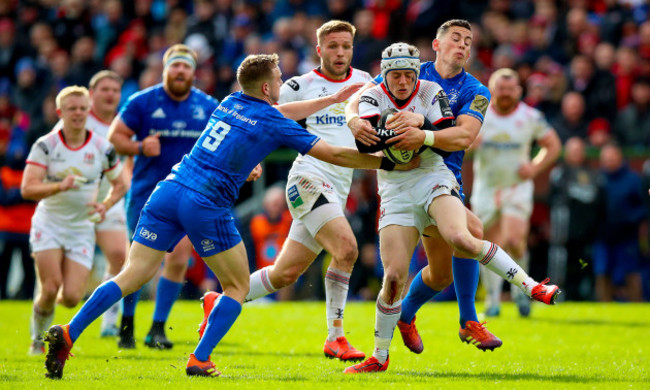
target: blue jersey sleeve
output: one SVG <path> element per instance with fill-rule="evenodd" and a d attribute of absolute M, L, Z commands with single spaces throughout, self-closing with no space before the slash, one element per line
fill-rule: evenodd
<path fill-rule="evenodd" d="M 472 77 L 468 86 L 462 89 L 461 102 L 461 106 L 458 115 L 469 115 L 483 122 L 489 103 L 491 96 L 488 88 Z"/>
<path fill-rule="evenodd" d="M 119 116 L 125 125 L 129 127 L 133 131 L 137 133 L 142 126 L 141 103 L 142 99 L 141 97 L 141 93 L 136 93 L 130 97 L 124 105 L 120 108 Z"/>

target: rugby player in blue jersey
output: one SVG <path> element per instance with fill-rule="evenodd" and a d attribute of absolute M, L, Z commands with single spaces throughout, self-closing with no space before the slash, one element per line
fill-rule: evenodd
<path fill-rule="evenodd" d="M 206 128 L 192 149 L 156 187 L 143 208 L 135 233 L 125 269 L 117 276 L 99 286 L 69 324 L 51 326 L 46 337 L 49 344 L 46 361 L 47 377 L 60 379 L 73 344 L 88 325 L 122 297 L 135 291 L 155 275 L 166 252 L 175 246 L 179 240 L 187 234 L 195 249 L 221 282 L 224 292 L 217 300 L 210 314 L 205 332 L 194 352 L 190 356 L 186 369 L 187 375 L 214 376 L 220 375 L 210 360 L 210 354 L 238 317 L 249 288 L 249 269 L 245 248 L 235 224 L 231 209 L 238 195 L 239 190 L 254 169 L 267 155 L 280 146 L 286 146 L 336 165 L 364 169 L 407 170 L 419 165 L 419 160 L 397 166 L 386 158 L 360 153 L 352 148 L 331 146 L 281 114 L 273 105 L 277 102 L 282 81 L 277 55 L 249 55 L 242 63 L 237 72 L 237 78 L 242 90 L 227 97 L 213 113 Z"/>
<path fill-rule="evenodd" d="M 130 96 L 111 125 L 109 139 L 119 154 L 134 157 L 131 188 L 126 197 L 126 212 L 129 237 L 133 236 L 143 206 L 158 182 L 164 179 L 174 165 L 190 150 L 205 127 L 211 114 L 218 105 L 218 101 L 193 86 L 197 58 L 195 52 L 185 45 L 178 44 L 168 48 L 163 57 L 163 82 Z M 192 248 L 188 239 L 184 237 L 166 257 L 157 287 L 155 307 L 152 326 L 145 339 L 145 344 L 151 348 L 168 349 L 174 344 L 166 338 L 164 328 L 172 307 L 182 288 Z M 140 290 L 124 298 L 118 345 L 122 348 L 135 348 L 134 329 L 134 314 Z"/>
<path fill-rule="evenodd" d="M 460 196 L 463 200 L 461 169 L 464 153 L 478 135 L 490 97 L 489 90 L 463 68 L 469 58 L 472 41 L 471 24 L 465 20 L 455 19 L 443 23 L 437 31 L 432 46 L 437 55 L 436 62 L 426 62 L 421 65 L 420 78 L 439 83 L 449 98 L 450 105 L 456 120 L 455 126 L 435 132 L 435 147 L 451 153 L 444 160 L 461 186 Z M 452 249 L 442 238 L 434 226 L 425 229 L 422 239 L 429 263 L 416 275 L 402 304 L 402 311 L 398 325 L 405 344 L 412 352 L 421 353 L 423 349 L 422 341 L 415 326 L 415 314 L 422 305 L 432 299 L 454 280 L 460 315 L 460 326 L 459 335 L 462 341 L 471 343 L 481 350 L 494 349 L 502 344 L 501 340 L 486 329 L 483 323 L 478 322 L 474 302 L 479 275 L 479 265 L 476 260 L 453 257 Z M 401 111 L 388 123 L 387 128 L 393 128 L 400 134 L 391 141 L 397 148 L 416 150 L 424 144 L 423 133 L 412 128 L 422 126 L 424 119 L 422 115 Z M 551 305 L 559 292 L 557 286 L 534 282 L 520 269 L 511 270 L 505 268 L 494 271 L 510 282 L 522 287 L 528 296 Z M 352 98 L 345 110 L 348 124 L 358 141 L 366 145 L 373 145 L 380 139 L 368 121 L 358 119 L 358 96 Z M 468 228 L 475 237 L 482 238 L 483 231 L 481 221 L 467 209 Z M 501 264 L 491 264 L 493 268 Z M 379 77 L 375 82 L 382 82 Z"/>

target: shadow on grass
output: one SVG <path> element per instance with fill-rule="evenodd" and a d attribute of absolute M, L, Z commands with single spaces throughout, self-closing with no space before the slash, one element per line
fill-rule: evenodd
<path fill-rule="evenodd" d="M 423 381 L 428 381 L 432 378 L 439 378 L 463 380 L 502 381 L 535 381 L 559 383 L 595 383 L 620 382 L 645 383 L 645 381 L 637 379 L 577 375 L 551 374 L 546 375 L 534 373 L 512 373 L 508 374 L 498 373 L 475 373 L 453 372 L 439 372 L 435 371 L 431 372 L 413 371 L 397 371 L 396 374 L 403 375 L 409 375 L 415 382 L 419 378 Z"/>
<path fill-rule="evenodd" d="M 600 319 L 568 318 L 561 319 L 553 318 L 536 318 L 530 322 L 537 322 L 555 324 L 562 324 L 584 326 L 611 326 L 647 328 L 648 324 L 647 322 L 630 322 Z"/>

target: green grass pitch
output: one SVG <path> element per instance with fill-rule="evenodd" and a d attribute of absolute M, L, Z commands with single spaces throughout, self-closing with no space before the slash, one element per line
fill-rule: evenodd
<path fill-rule="evenodd" d="M 472 346 L 460 342 L 458 335 L 457 308 L 455 303 L 434 303 L 426 305 L 419 313 L 417 323 L 426 348 L 421 355 L 412 354 L 403 345 L 398 330 L 393 340 L 388 371 L 384 373 L 360 375 L 343 375 L 346 363 L 324 358 L 322 350 L 326 330 L 325 311 L 323 302 L 295 302 L 245 306 L 241 316 L 213 353 L 212 358 L 223 375 L 218 378 L 187 378 L 184 372 L 187 357 L 194 349 L 197 339 L 196 328 L 202 317 L 199 302 L 180 301 L 176 304 L 168 322 L 167 336 L 176 344 L 171 351 L 158 351 L 145 348 L 142 342 L 151 320 L 153 304 L 145 301 L 139 305 L 136 320 L 137 350 L 118 350 L 115 339 L 99 338 L 99 321 L 92 324 L 72 348 L 75 356 L 68 361 L 61 382 L 44 378 L 44 357 L 28 357 L 30 302 L 1 301 L 0 306 L 0 388 L 13 389 L 186 389 L 190 388 L 289 389 L 321 388 L 326 389 L 428 389 L 447 388 L 502 389 L 525 388 L 535 389 L 650 388 L 650 361 L 649 304 L 623 304 L 563 303 L 553 307 L 535 304 L 530 319 L 520 319 L 513 304 L 505 303 L 500 317 L 490 321 L 487 327 L 504 341 L 503 346 L 492 352 L 482 352 Z M 372 353 L 375 304 L 350 302 L 346 309 L 345 325 L 347 336 L 353 345 L 367 353 Z M 76 311 L 58 307 L 54 322 L 66 323 Z"/>

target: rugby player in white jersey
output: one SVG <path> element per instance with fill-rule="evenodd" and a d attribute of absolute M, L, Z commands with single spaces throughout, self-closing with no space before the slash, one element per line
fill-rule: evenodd
<path fill-rule="evenodd" d="M 30 329 L 32 340 L 31 353 L 36 354 L 44 352 L 42 336 L 51 323 L 57 301 L 67 307 L 74 307 L 83 298 L 93 261 L 95 246 L 94 221 L 100 222 L 104 220 L 106 212 L 116 205 L 126 192 L 127 186 L 122 174 L 121 165 L 111 144 L 104 138 L 85 128 L 90 104 L 86 87 L 65 87 L 56 98 L 57 112 L 62 120 L 61 130 L 47 134 L 35 142 L 28 156 L 21 189 L 23 198 L 39 201 L 31 223 L 30 242 L 38 277 L 38 293 L 35 297 Z M 101 178 L 106 176 L 110 187 L 103 198 L 97 198 L 97 193 Z"/>
<path fill-rule="evenodd" d="M 90 110 L 86 122 L 86 128 L 101 137 L 107 138 L 109 127 L 116 114 L 121 95 L 122 78 L 116 73 L 109 70 L 102 70 L 94 75 L 89 83 Z M 126 249 L 128 244 L 124 198 L 121 198 L 116 205 L 107 212 L 104 221 L 95 225 L 96 242 L 107 261 L 107 265 L 103 278 L 104 282 L 117 275 L 123 266 L 126 256 Z M 117 336 L 119 331 L 117 323 L 119 310 L 119 302 L 104 313 L 101 324 L 101 333 L 102 337 L 111 336 Z M 111 186 L 107 178 L 103 178 L 96 199 L 103 199 Z M 52 131 L 59 131 L 63 125 L 60 120 Z M 125 171 L 125 175 L 129 175 L 129 171 Z"/>
<path fill-rule="evenodd" d="M 481 219 L 484 227 L 484 238 L 502 247 L 524 270 L 528 271 L 527 237 L 529 230 L 529 220 L 533 207 L 533 179 L 550 167 L 557 159 L 561 150 L 561 143 L 556 133 L 549 125 L 541 112 L 521 101 L 522 90 L 517 73 L 511 69 L 503 68 L 494 72 L 488 82 L 492 98 L 479 135 L 474 144 L 474 175 L 472 192 L 470 200 L 473 212 Z M 486 316 L 498 316 L 500 309 L 500 299 L 503 283 L 502 277 L 482 266 L 481 278 L 486 290 Z M 518 307 L 520 315 L 528 316 L 530 312 L 530 299 L 519 289 L 511 285 L 512 296 Z M 541 147 L 531 161 L 531 146 L 535 142 Z"/>
<path fill-rule="evenodd" d="M 351 346 L 344 335 L 343 318 L 348 292 L 350 275 L 358 255 L 357 242 L 349 223 L 343 213 L 352 180 L 353 169 L 336 166 L 306 155 L 300 155 L 294 162 L 289 174 L 286 193 L 289 208 L 294 219 L 287 239 L 274 264 L 252 273 L 250 281 L 250 291 L 245 300 L 249 301 L 265 296 L 293 283 L 300 277 L 323 249 L 333 256 L 325 277 L 326 311 L 328 334 L 324 347 L 325 356 L 346 361 L 363 360 L 365 354 Z M 372 79 L 368 73 L 351 67 L 355 29 L 350 23 L 336 20 L 323 24 L 316 32 L 318 40 L 317 51 L 321 60 L 320 68 L 286 81 L 280 91 L 279 108 L 284 114 L 291 117 L 282 106 L 288 103 L 316 99 L 331 95 L 354 86 L 359 87 Z M 307 130 L 333 145 L 355 147 L 354 138 L 346 124 L 344 111 L 347 100 L 326 107 L 308 116 L 305 120 Z M 209 292 L 204 298 L 204 308 L 206 319 L 218 294 Z M 200 328 L 200 334 L 206 325 L 205 319 Z"/>
<path fill-rule="evenodd" d="M 503 250 L 493 243 L 474 237 L 468 228 L 465 207 L 460 199 L 458 182 L 441 157 L 445 152 L 431 148 L 435 143 L 435 128 L 454 118 L 446 95 L 438 83 L 418 79 L 420 71 L 419 50 L 413 46 L 403 43 L 395 43 L 382 52 L 381 70 L 383 79 L 382 83 L 365 91 L 359 100 L 359 116 L 376 127 L 382 114 L 388 109 L 424 115 L 425 120 L 422 129 L 413 127 L 406 129 L 407 137 L 419 140 L 421 159 L 420 167 L 407 174 L 378 173 L 379 194 L 381 198 L 379 227 L 380 251 L 384 269 L 384 281 L 377 300 L 375 328 L 375 348 L 372 356 L 365 361 L 345 369 L 345 373 L 357 373 L 386 371 L 389 361 L 389 349 L 393 334 L 401 313 L 402 295 L 408 276 L 409 265 L 413 252 L 425 229 L 434 227 L 443 239 L 464 258 L 473 259 L 497 271 L 507 269 L 513 275 L 507 279 L 531 295 L 535 293 L 534 287 L 540 285 L 529 277 Z M 449 259 L 429 259 L 431 268 L 446 273 L 451 277 L 451 265 Z"/>

